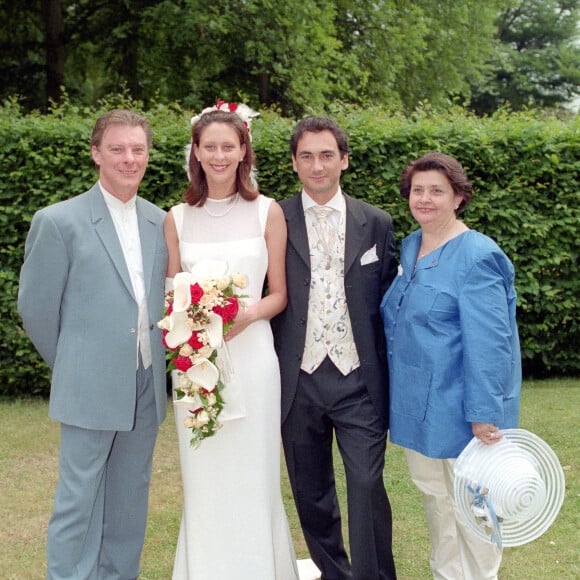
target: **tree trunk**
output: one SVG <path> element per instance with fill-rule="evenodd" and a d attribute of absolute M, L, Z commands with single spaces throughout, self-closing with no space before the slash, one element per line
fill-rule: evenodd
<path fill-rule="evenodd" d="M 42 0 L 43 16 L 45 27 L 46 90 L 46 105 L 49 106 L 51 102 L 60 103 L 62 99 L 62 87 L 64 83 L 64 72 L 65 48 L 63 34 L 63 24 L 61 0 Z"/>
<path fill-rule="evenodd" d="M 264 105 L 267 106 L 271 104 L 270 83 L 270 79 L 268 73 L 263 72 L 258 75 L 258 81 L 259 101 L 260 105 Z"/>

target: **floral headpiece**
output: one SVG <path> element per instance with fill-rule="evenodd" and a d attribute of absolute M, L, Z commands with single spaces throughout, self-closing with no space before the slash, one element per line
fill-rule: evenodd
<path fill-rule="evenodd" d="M 250 140 L 252 139 L 251 132 L 251 121 L 261 113 L 255 111 L 245 104 L 239 104 L 232 102 L 226 102 L 220 99 L 215 106 L 204 108 L 199 114 L 192 117 L 191 122 L 192 126 L 200 120 L 202 116 L 208 113 L 216 111 L 221 111 L 235 113 L 243 122 L 247 129 Z M 191 178 L 189 171 L 189 162 L 192 146 L 190 142 L 184 149 L 186 162 L 184 168 L 190 180 Z M 256 176 L 257 170 L 252 166 L 250 177 L 253 185 L 257 186 Z"/>
<path fill-rule="evenodd" d="M 191 124 L 192 126 L 201 119 L 204 114 L 219 110 L 222 111 L 229 112 L 237 114 L 244 123 L 247 129 L 251 140 L 251 123 L 254 117 L 259 116 L 259 113 L 253 110 L 245 104 L 239 104 L 232 102 L 226 102 L 220 99 L 215 106 L 205 108 L 197 115 L 191 118 Z"/>

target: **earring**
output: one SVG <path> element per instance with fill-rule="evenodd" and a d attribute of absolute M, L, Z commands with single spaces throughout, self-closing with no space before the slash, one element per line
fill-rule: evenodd
<path fill-rule="evenodd" d="M 459 207 L 459 205 L 456 205 L 454 209 L 457 210 Z"/>

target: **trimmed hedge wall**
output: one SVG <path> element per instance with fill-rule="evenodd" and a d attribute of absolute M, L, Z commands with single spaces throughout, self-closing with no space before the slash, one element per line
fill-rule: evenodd
<path fill-rule="evenodd" d="M 393 217 L 399 240 L 417 227 L 398 191 L 398 177 L 405 163 L 430 150 L 439 150 L 459 158 L 474 184 L 474 197 L 463 217 L 468 225 L 494 238 L 510 257 L 515 265 L 518 296 L 518 317 L 525 375 L 576 375 L 580 369 L 578 299 L 577 227 L 579 220 L 580 121 L 543 117 L 536 113 L 512 114 L 504 113 L 482 120 L 458 110 L 442 116 L 423 111 L 410 118 L 389 116 L 377 110 L 336 110 L 333 115 L 349 133 L 351 144 L 350 168 L 343 175 L 342 184 L 345 191 L 386 209 Z M 24 116 L 9 102 L 0 109 L 0 315 L 0 396 L 47 395 L 49 388 L 49 372 L 26 337 L 16 310 L 17 286 L 25 239 L 34 210 L 85 191 L 97 179 L 88 147 L 94 121 L 105 109 L 78 110 L 68 105 L 45 116 L 35 114 Z M 154 147 L 140 194 L 166 209 L 179 202 L 185 187 L 183 147 L 189 138 L 189 113 L 177 107 L 160 107 L 146 112 L 154 128 Z M 296 193 L 300 187 L 291 165 L 288 142 L 293 122 L 266 111 L 253 124 L 253 141 L 258 161 L 261 192 L 279 199 Z"/>

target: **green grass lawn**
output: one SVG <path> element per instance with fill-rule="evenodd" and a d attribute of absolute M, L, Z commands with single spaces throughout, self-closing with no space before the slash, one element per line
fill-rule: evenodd
<path fill-rule="evenodd" d="M 0 579 L 5 580 L 41 580 L 45 574 L 45 538 L 56 480 L 59 430 L 58 425 L 47 418 L 47 404 L 42 400 L 0 402 Z M 522 395 L 522 409 L 520 427 L 534 432 L 548 443 L 558 455 L 566 476 L 566 500 L 553 526 L 541 537 L 526 546 L 505 549 L 500 579 L 580 579 L 580 548 L 578 458 L 578 419 L 580 407 L 580 380 L 562 379 L 525 383 Z M 150 502 L 150 517 L 143 555 L 141 580 L 170 580 L 179 523 L 182 495 L 174 421 L 171 412 L 162 427 L 155 452 Z M 389 445 L 386 458 L 385 481 L 393 508 L 395 556 L 401 580 L 430 578 L 428 562 L 430 546 L 419 495 L 410 481 L 400 448 Z M 298 522 L 285 472 L 283 467 L 283 494 L 298 557 L 308 557 Z M 339 468 L 338 486 L 343 506 L 345 501 L 344 477 Z"/>

